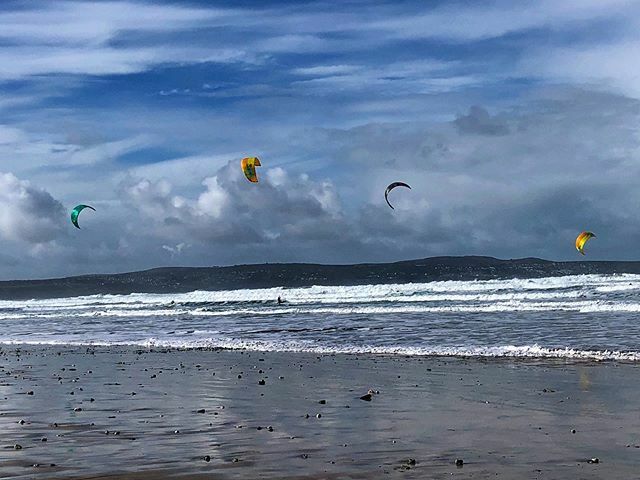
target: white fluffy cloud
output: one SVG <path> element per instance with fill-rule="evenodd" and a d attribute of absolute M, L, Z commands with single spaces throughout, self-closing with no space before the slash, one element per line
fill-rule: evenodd
<path fill-rule="evenodd" d="M 311 221 L 322 225 L 339 221 L 342 215 L 340 202 L 335 188 L 329 180 L 311 180 L 308 175 L 289 175 L 283 168 L 259 169 L 261 179 L 258 184 L 251 184 L 243 177 L 237 162 L 231 161 L 213 176 L 205 178 L 201 185 L 205 188 L 192 199 L 175 194 L 168 180 L 129 179 L 121 186 L 125 202 L 150 222 L 149 227 L 164 238 L 178 241 L 181 235 L 188 240 L 197 239 L 203 244 L 211 243 L 229 246 L 235 245 L 269 243 L 276 239 L 295 242 L 297 236 L 307 236 L 304 226 Z"/>
<path fill-rule="evenodd" d="M 62 204 L 53 198 L 49 193 L 44 190 L 31 186 L 29 182 L 21 180 L 11 173 L 0 173 L 0 235 L 5 239 L 20 242 L 24 242 L 29 245 L 41 244 L 52 241 L 61 234 L 64 220 L 64 210 Z"/>

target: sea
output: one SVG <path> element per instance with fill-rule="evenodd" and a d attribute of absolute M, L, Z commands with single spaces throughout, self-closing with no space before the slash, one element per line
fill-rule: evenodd
<path fill-rule="evenodd" d="M 175 294 L 132 293 L 125 295 L 95 295 L 62 298 L 0 301 L 0 344 L 87 345 L 132 345 L 144 348 L 212 348 L 329 353 L 500 357 L 532 357 L 640 361 L 640 274 L 580 275 L 527 279 L 457 281 L 347 286 L 312 286 L 301 288 L 270 288 L 203 291 Z"/>

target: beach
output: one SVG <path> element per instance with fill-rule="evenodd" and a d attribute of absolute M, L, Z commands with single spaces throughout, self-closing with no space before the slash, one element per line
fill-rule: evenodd
<path fill-rule="evenodd" d="M 114 478 L 333 478 L 640 478 L 640 421 L 636 403 L 640 390 L 640 373 L 634 363 L 544 359 L 514 359 L 295 353 L 213 349 L 146 349 L 134 347 L 40 346 L 3 346 L 0 361 L 0 426 L 2 433 L 0 477 L 81 479 Z M 370 401 L 360 399 L 373 389 Z"/>

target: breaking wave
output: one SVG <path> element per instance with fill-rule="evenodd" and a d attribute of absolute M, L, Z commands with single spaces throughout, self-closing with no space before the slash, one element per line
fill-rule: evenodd
<path fill-rule="evenodd" d="M 222 348 L 329 353 L 367 353 L 371 354 L 506 357 L 526 357 L 640 361 L 640 275 L 585 275 L 545 278 L 478 281 L 450 281 L 425 283 L 201 291 L 179 294 L 155 294 L 103 295 L 22 301 L 0 301 L 0 344 L 99 345 L 135 345 L 143 347 L 183 348 Z M 280 296 L 286 301 L 280 305 L 275 300 Z"/>

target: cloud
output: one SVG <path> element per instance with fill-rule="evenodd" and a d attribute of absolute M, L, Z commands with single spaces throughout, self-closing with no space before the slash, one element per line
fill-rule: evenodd
<path fill-rule="evenodd" d="M 189 246 L 185 243 L 183 242 L 174 246 L 166 245 L 162 245 L 162 249 L 163 249 L 170 253 L 172 257 L 176 255 L 180 255 L 183 250 Z"/>
<path fill-rule="evenodd" d="M 339 74 L 348 74 L 354 72 L 358 70 L 363 67 L 356 65 L 320 65 L 312 67 L 298 68 L 293 69 L 293 73 L 301 75 L 318 76 L 329 76 Z"/>
<path fill-rule="evenodd" d="M 546 50 L 532 49 L 531 54 L 519 62 L 519 71 L 521 75 L 551 79 L 557 82 L 580 84 L 593 88 L 597 87 L 603 91 L 612 90 L 640 98 L 640 74 L 634 66 L 636 55 L 640 48 L 640 39 L 635 34 L 633 38 L 599 42 L 595 44 L 581 44 L 557 48 L 550 51 Z"/>
<path fill-rule="evenodd" d="M 479 134 L 484 135 L 504 135 L 508 133 L 508 127 L 497 119 L 491 117 L 486 109 L 478 106 L 472 106 L 467 115 L 459 116 L 454 122 L 459 131 L 463 133 Z"/>
<path fill-rule="evenodd" d="M 8 240 L 34 245 L 50 242 L 61 235 L 64 216 L 64 209 L 61 203 L 54 199 L 49 193 L 44 190 L 31 186 L 29 182 L 20 180 L 11 173 L 0 173 L 0 236 Z"/>
<path fill-rule="evenodd" d="M 19 258 L 19 264 L 5 272 L 79 273 L 146 268 L 165 264 L 194 265 L 287 261 L 342 263 L 395 260 L 444 254 L 491 254 L 503 257 L 540 256 L 550 258 L 573 258 L 572 242 L 579 230 L 594 230 L 599 238 L 591 253 L 599 258 L 629 258 L 640 253 L 632 240 L 640 228 L 633 205 L 640 204 L 635 179 L 640 173 L 640 146 L 638 101 L 623 96 L 563 88 L 542 91 L 528 103 L 490 115 L 478 104 L 456 120 L 372 124 L 352 128 L 312 129 L 297 137 L 291 148 L 314 152 L 314 162 L 276 166 L 268 155 L 259 171 L 260 183 L 251 185 L 243 176 L 235 157 L 180 159 L 163 175 L 162 162 L 149 169 L 135 167 L 123 178 L 113 200 L 102 202 L 83 230 L 58 243 L 68 222 L 61 205 L 48 194 L 9 174 L 3 177 L 2 236 L 15 242 L 5 253 L 9 258 Z M 394 211 L 384 203 L 384 187 L 396 180 L 407 181 L 413 189 L 394 192 Z M 20 241 L 47 247 L 25 257 L 18 256 Z M 181 180 L 181 170 L 190 180 Z"/>
<path fill-rule="evenodd" d="M 247 182 L 236 162 L 229 162 L 213 176 L 204 179 L 202 183 L 204 189 L 194 198 L 187 198 L 173 193 L 171 184 L 165 180 L 154 182 L 144 179 L 140 180 L 130 179 L 123 184 L 122 189 L 129 207 L 136 210 L 151 221 L 156 232 L 164 238 L 174 238 L 178 235 L 197 239 L 205 243 L 210 242 L 238 246 L 271 243 L 274 239 L 294 241 L 307 231 L 300 226 L 309 222 L 333 222 L 341 218 L 341 207 L 335 190 L 330 181 L 314 181 L 305 175 L 289 176 L 281 167 L 262 172 L 260 184 L 252 185 Z"/>
<path fill-rule="evenodd" d="M 216 19 L 221 20 L 233 12 L 220 9 L 202 9 L 169 5 L 154 5 L 141 2 L 119 1 L 91 2 L 59 1 L 51 4 L 43 4 L 36 8 L 32 6 L 0 13 L 0 37 L 9 40 L 18 40 L 22 43 L 33 44 L 74 44 L 84 46 L 88 44 L 104 44 L 116 37 L 124 32 L 161 32 L 187 29 L 210 22 Z M 54 24 L 57 28 L 47 28 Z"/>
<path fill-rule="evenodd" d="M 621 16 L 636 11 L 637 3 L 627 0 L 614 0 L 610 2 L 602 2 L 598 0 L 558 2 L 551 0 L 538 2 L 533 7 L 506 1 L 491 2 L 491 4 L 473 6 L 454 4 L 408 15 L 399 15 L 373 22 L 369 27 L 378 28 L 394 36 L 402 38 L 436 38 L 461 42 L 465 42 L 500 37 L 513 33 L 542 28 L 561 28 L 600 19 Z"/>
<path fill-rule="evenodd" d="M 1 274 L 23 276 L 139 269 L 168 263 L 193 265 L 275 261 L 380 261 L 440 254 L 538 255 L 555 258 L 574 258 L 571 243 L 575 230 L 592 229 L 599 235 L 593 254 L 623 258 L 634 254 L 636 192 L 632 181 L 639 173 L 639 85 L 633 62 L 640 40 L 637 2 L 556 2 L 544 0 L 534 8 L 500 0 L 471 5 L 460 1 L 425 5 L 419 2 L 344 3 L 329 10 L 326 3 L 235 4 L 230 8 L 213 7 L 206 2 L 120 1 L 9 3 L 0 9 L 0 106 L 0 162 L 15 180 L 3 208 L 6 257 L 16 262 Z M 31 184 L 45 188 L 54 202 L 93 204 L 99 209 L 78 232 L 69 228 L 68 217 L 49 209 L 47 220 L 34 213 L 14 218 L 15 211 L 26 210 L 20 191 L 40 191 Z M 238 167 L 239 159 L 254 154 L 263 160 L 258 186 L 247 183 Z M 410 182 L 412 191 L 394 191 L 394 212 L 387 207 L 382 193 L 390 181 Z"/>
<path fill-rule="evenodd" d="M 171 35 L 177 32 L 222 25 L 239 16 L 239 11 L 210 8 L 198 8 L 170 5 L 154 5 L 141 2 L 116 1 L 98 2 L 87 2 L 62 1 L 0 13 L 0 38 L 4 43 L 0 50 L 0 61 L 5 66 L 0 73 L 0 80 L 12 80 L 43 75 L 69 74 L 74 75 L 122 75 L 140 72 L 165 63 L 242 61 L 247 58 L 244 52 L 230 47 L 222 48 L 157 40 L 159 34 Z M 141 46 L 127 39 L 150 38 Z"/>
<path fill-rule="evenodd" d="M 245 261 L 256 260 L 359 261 L 386 260 L 442 254 L 488 253 L 503 256 L 541 255 L 547 257 L 571 258 L 571 235 L 586 228 L 608 233 L 598 238 L 615 252 L 637 222 L 620 206 L 640 201 L 632 180 L 640 171 L 640 136 L 626 126 L 637 123 L 637 101 L 621 97 L 577 91 L 559 91 L 529 104 L 526 108 L 489 115 L 484 107 L 476 106 L 453 122 L 432 122 L 416 124 L 376 124 L 348 129 L 331 129 L 318 136 L 307 136 L 307 149 L 314 149 L 319 158 L 340 158 L 340 173 L 331 178 L 291 172 L 290 168 L 264 166 L 259 173 L 261 180 L 257 185 L 248 184 L 233 160 L 203 182 L 201 191 L 190 198 L 175 194 L 167 183 L 142 181 L 132 189 L 155 192 L 145 196 L 133 195 L 135 208 L 154 221 L 150 230 L 163 237 L 165 246 L 189 239 L 192 253 L 208 248 L 216 258 Z M 393 212 L 386 206 L 382 193 L 388 182 L 404 179 L 414 189 L 395 193 Z M 603 127 L 594 115 L 608 105 L 608 115 L 616 119 Z"/>

